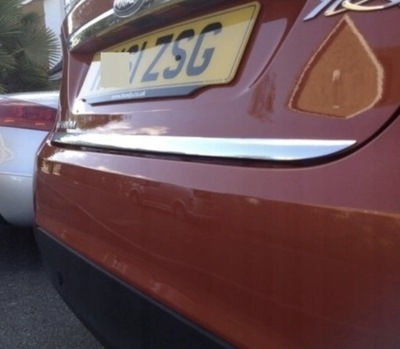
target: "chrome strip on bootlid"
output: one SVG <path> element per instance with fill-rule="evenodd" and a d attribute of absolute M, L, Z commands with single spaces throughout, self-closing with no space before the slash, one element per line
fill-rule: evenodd
<path fill-rule="evenodd" d="M 191 137 L 161 136 L 123 135 L 97 134 L 76 134 L 60 132 L 54 134 L 52 142 L 85 147 L 152 153 L 157 153 L 167 155 L 178 155 L 232 159 L 287 161 L 294 161 L 310 159 L 331 155 L 344 150 L 355 144 L 355 140 L 326 140 L 292 139 L 230 138 L 213 138 Z"/>
<path fill-rule="evenodd" d="M 113 8 L 106 12 L 95 18 L 71 34 L 70 34 L 68 42 L 69 48 L 71 50 L 80 46 L 94 38 L 99 38 L 105 35 L 112 30 L 128 23 L 131 23 L 139 19 L 145 19 L 146 16 L 152 15 L 156 15 L 167 8 L 171 7 L 183 2 L 190 2 L 191 7 L 198 3 L 202 4 L 204 0 L 146 0 L 137 11 L 132 16 L 126 17 L 120 17 L 116 15 Z M 70 27 L 68 31 L 72 31 Z"/>

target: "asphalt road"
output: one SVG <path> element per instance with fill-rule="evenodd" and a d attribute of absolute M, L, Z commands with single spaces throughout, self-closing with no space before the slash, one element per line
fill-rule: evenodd
<path fill-rule="evenodd" d="M 32 232 L 27 229 L 21 229 L 0 224 L 0 349 L 82 349 L 98 349 L 103 348 L 79 321 L 62 301 L 49 282 L 42 266 L 40 255 L 35 243 Z"/>

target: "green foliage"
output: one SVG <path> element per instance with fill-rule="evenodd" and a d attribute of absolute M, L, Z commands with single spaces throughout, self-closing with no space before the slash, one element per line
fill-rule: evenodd
<path fill-rule="evenodd" d="M 0 0 L 0 93 L 13 92 L 33 91 L 50 89 L 53 85 L 49 80 L 48 71 L 49 63 L 54 64 L 58 54 L 59 49 L 56 37 L 50 30 L 44 28 L 41 24 L 41 17 L 36 13 L 23 13 L 21 6 L 21 0 Z"/>

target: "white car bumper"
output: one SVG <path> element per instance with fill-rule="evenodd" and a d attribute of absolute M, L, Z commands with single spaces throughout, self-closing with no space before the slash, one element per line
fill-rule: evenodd
<path fill-rule="evenodd" d="M 33 219 L 33 196 L 32 179 L 36 154 L 39 146 L 48 132 L 35 130 L 6 127 L 0 127 L 0 215 L 9 223 L 24 226 L 32 225 Z"/>

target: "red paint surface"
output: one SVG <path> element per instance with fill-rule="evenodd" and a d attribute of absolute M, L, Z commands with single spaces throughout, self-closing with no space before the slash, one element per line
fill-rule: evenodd
<path fill-rule="evenodd" d="M 400 262 L 400 167 L 397 157 L 400 124 L 398 120 L 390 121 L 398 107 L 399 65 L 398 9 L 349 14 L 385 69 L 383 96 L 376 106 L 351 119 L 342 120 L 292 111 L 287 106 L 293 87 L 306 63 L 341 17 L 321 17 L 305 23 L 302 19 L 318 1 L 261 1 L 262 9 L 245 58 L 234 82 L 228 86 L 208 88 L 184 99 L 160 99 L 74 109 L 74 99 L 91 55 L 79 52 L 67 56 L 69 79 L 63 82 L 61 119 L 73 118 L 78 121 L 78 132 L 142 133 L 148 128 L 164 130 L 164 134 L 190 136 L 343 139 L 358 139 L 360 147 L 340 158 L 329 159 L 317 165 L 308 164 L 285 166 L 271 163 L 245 164 L 214 163 L 133 156 L 55 147 L 48 141 L 39 154 L 36 188 L 36 224 L 99 265 L 139 289 L 239 347 L 248 348 L 392 348 L 400 346 L 399 266 Z M 175 205 L 178 201 L 184 205 L 187 217 L 179 217 Z M 232 6 L 233 2 L 224 2 L 218 8 Z M 140 200 L 131 195 L 138 192 Z"/>

